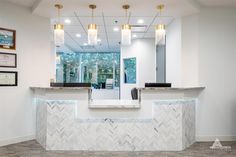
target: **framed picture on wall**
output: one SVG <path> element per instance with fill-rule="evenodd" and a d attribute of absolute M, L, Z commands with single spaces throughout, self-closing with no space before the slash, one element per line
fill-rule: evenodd
<path fill-rule="evenodd" d="M 125 58 L 124 60 L 123 58 L 124 68 L 124 83 L 127 84 L 136 84 L 136 58 Z"/>
<path fill-rule="evenodd" d="M 0 48 L 5 49 L 15 50 L 16 48 L 16 31 L 14 30 L 4 28 L 0 28 Z"/>
<path fill-rule="evenodd" d="M 18 82 L 18 74 L 17 72 L 9 71 L 0 71 L 0 86 L 16 86 L 18 85 L 17 80 Z"/>
<path fill-rule="evenodd" d="M 0 67 L 1 67 L 16 68 L 17 66 L 17 55 L 12 53 L 6 53 L 0 52 Z"/>

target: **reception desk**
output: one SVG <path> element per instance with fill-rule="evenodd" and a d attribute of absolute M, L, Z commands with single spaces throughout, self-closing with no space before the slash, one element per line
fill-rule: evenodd
<path fill-rule="evenodd" d="M 142 88 L 138 89 L 139 93 L 139 100 L 93 100 L 91 96 L 93 91 L 89 88 L 57 88 L 45 87 L 47 88 L 32 87 L 34 94 L 34 104 L 37 105 L 37 133 L 36 140 L 47 150 L 75 150 L 98 151 L 180 151 L 185 149 L 195 142 L 195 109 L 197 102 L 198 96 L 204 88 L 199 87 L 195 88 Z"/>

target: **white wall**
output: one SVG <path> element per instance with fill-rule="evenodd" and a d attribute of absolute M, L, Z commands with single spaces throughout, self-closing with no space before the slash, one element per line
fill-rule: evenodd
<path fill-rule="evenodd" d="M 182 61 L 181 57 L 182 47 L 181 42 L 182 44 L 181 35 L 182 37 L 181 30 L 182 30 L 181 19 L 176 19 L 167 27 L 166 42 L 166 82 L 168 83 L 172 83 L 172 86 L 175 87 L 181 87 L 182 83 L 181 77 L 182 71 L 181 72 Z"/>
<path fill-rule="evenodd" d="M 199 17 L 196 13 L 195 15 L 193 15 L 185 17 L 182 18 L 182 30 L 181 28 L 182 34 L 182 56 L 181 54 L 182 64 L 181 66 L 182 72 L 181 76 L 182 80 L 182 86 L 188 87 L 191 86 L 198 86 L 199 82 L 198 75 L 199 57 Z"/>
<path fill-rule="evenodd" d="M 202 10 L 199 16 L 199 84 L 206 87 L 206 88 L 200 99 L 201 105 L 198 106 L 197 123 L 197 135 L 202 139 L 208 139 L 213 138 L 217 136 L 223 139 L 236 139 L 236 76 L 236 30 L 235 32 L 236 24 L 236 9 L 208 9 Z"/>
<path fill-rule="evenodd" d="M 167 29 L 166 46 L 166 79 L 168 83 L 172 83 L 172 87 L 189 87 L 198 86 L 199 82 L 198 81 L 198 56 L 199 40 L 198 15 L 194 14 L 196 15 L 192 15 L 179 19 L 175 19 L 172 23 L 168 25 Z"/>
<path fill-rule="evenodd" d="M 148 82 L 156 82 L 156 53 L 155 40 L 153 39 L 135 39 L 137 40 L 133 40 L 131 45 L 129 46 L 121 46 L 121 64 L 120 62 L 121 68 L 121 84 L 120 86 L 121 90 L 120 96 L 121 94 L 121 99 L 131 99 L 131 89 L 135 87 L 144 87 L 144 84 Z M 137 80 L 136 84 L 124 84 L 124 74 L 123 59 L 126 58 L 133 58 L 131 57 L 136 57 L 137 63 Z"/>
<path fill-rule="evenodd" d="M 174 85 L 191 86 L 205 86 L 206 88 L 199 98 L 199 104 L 197 107 L 197 128 L 196 132 L 198 140 L 202 141 L 207 140 L 214 140 L 216 137 L 222 140 L 236 140 L 236 95 L 236 44 L 236 13 L 235 9 L 221 9 L 217 8 L 215 9 L 205 8 L 198 14 L 181 18 L 181 24 L 179 24 L 179 19 L 175 20 L 167 29 L 167 67 L 173 67 L 171 68 L 167 68 L 167 80 L 171 80 Z"/>
<path fill-rule="evenodd" d="M 0 1 L 0 27 L 8 28 L 16 30 L 16 51 L 11 51 L 0 49 L 1 52 L 12 52 L 17 54 L 18 60 L 18 65 L 17 69 L 4 68 L 0 68 L 0 70 L 9 71 L 18 71 L 18 87 L 0 87 L 0 145 L 17 142 L 28 139 L 33 138 L 35 134 L 35 117 L 34 107 L 31 103 L 31 93 L 29 87 L 32 86 L 44 86 L 49 85 L 50 77 L 50 23 L 49 19 L 39 17 L 31 15 L 31 10 L 26 8 L 16 6 L 12 4 Z"/>

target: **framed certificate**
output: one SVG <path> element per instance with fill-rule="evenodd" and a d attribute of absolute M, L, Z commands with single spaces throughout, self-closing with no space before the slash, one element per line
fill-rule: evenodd
<path fill-rule="evenodd" d="M 17 66 L 17 56 L 16 54 L 8 53 L 4 53 L 0 52 L 0 67 L 1 67 L 16 68 Z"/>
<path fill-rule="evenodd" d="M 4 28 L 0 28 L 0 48 L 4 49 L 8 49 L 15 50 L 16 48 L 16 31 L 14 30 Z"/>
<path fill-rule="evenodd" d="M 7 71 L 0 71 L 0 86 L 17 86 L 17 78 L 18 80 L 17 76 L 18 78 L 17 74 L 18 76 L 17 72 Z"/>

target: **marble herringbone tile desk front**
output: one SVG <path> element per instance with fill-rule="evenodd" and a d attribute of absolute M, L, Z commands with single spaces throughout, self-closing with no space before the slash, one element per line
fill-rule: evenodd
<path fill-rule="evenodd" d="M 88 116 L 83 118 L 79 115 L 78 110 L 80 106 L 86 104 L 76 100 L 58 100 L 36 99 L 37 109 L 37 140 L 46 150 L 80 150 L 103 151 L 181 151 L 195 142 L 195 109 L 196 99 L 182 99 L 162 100 L 142 101 L 141 106 L 148 106 L 151 112 L 145 117 L 135 117 L 135 116 L 119 118 L 115 117 L 102 117 L 92 118 Z"/>

